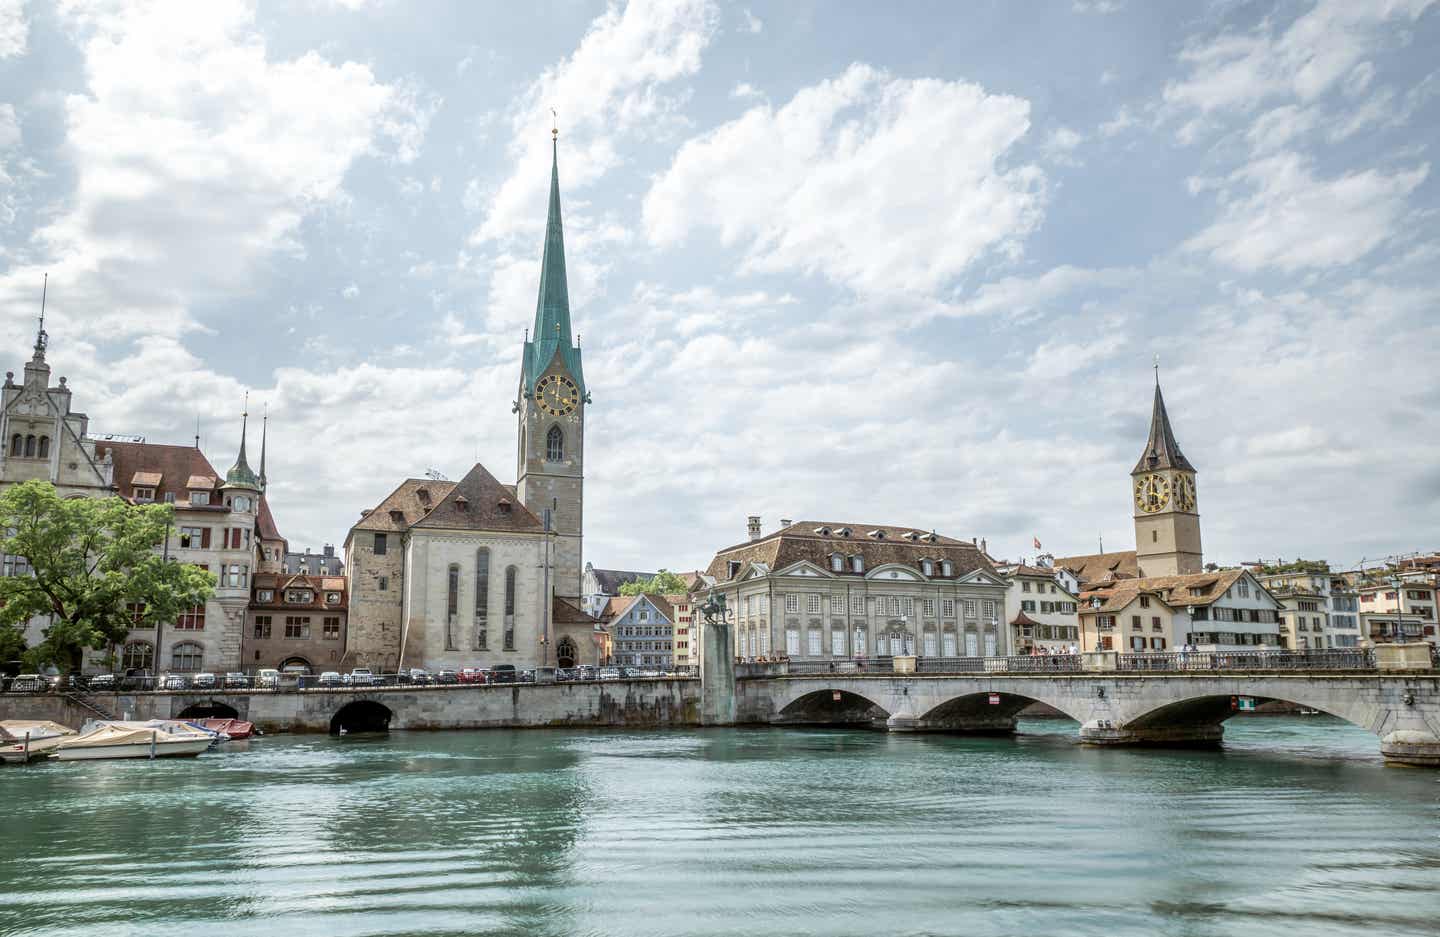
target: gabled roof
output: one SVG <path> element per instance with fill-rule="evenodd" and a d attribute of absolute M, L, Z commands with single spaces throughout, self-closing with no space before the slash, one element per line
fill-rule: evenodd
<path fill-rule="evenodd" d="M 431 508 L 422 503 L 418 493 L 423 489 L 429 493 L 432 504 L 450 493 L 455 486 L 455 482 L 411 478 L 405 480 L 373 509 L 356 523 L 351 530 L 392 531 L 402 531 L 425 516 Z"/>
<path fill-rule="evenodd" d="M 1134 579 L 1140 574 L 1135 550 L 1055 558 L 1054 563 L 1057 568 L 1062 568 L 1074 575 L 1082 585 L 1118 579 Z"/>
<path fill-rule="evenodd" d="M 1197 471 L 1180 450 L 1169 421 L 1160 386 L 1157 379 L 1155 389 L 1149 438 L 1132 474 L 1165 469 L 1177 469 L 1192 472 Z"/>
<path fill-rule="evenodd" d="M 284 537 L 279 532 L 268 502 L 268 498 L 262 494 L 259 501 L 256 526 L 257 526 L 256 535 L 262 540 L 279 540 L 284 541 Z"/>
<path fill-rule="evenodd" d="M 1087 604 L 1097 596 L 1104 603 L 1099 612 L 1108 613 L 1122 609 L 1142 594 L 1154 596 L 1171 608 L 1209 606 L 1220 600 L 1237 581 L 1248 575 L 1246 570 L 1236 568 L 1193 574 L 1120 580 L 1106 587 L 1087 590 L 1081 593 L 1079 610 L 1084 614 L 1096 611 Z M 1255 590 L 1275 598 L 1255 580 Z"/>
<path fill-rule="evenodd" d="M 1028 616 L 1022 609 L 1009 624 L 1014 625 L 1023 626 L 1028 625 L 1034 626 L 1041 624 Z"/>
<path fill-rule="evenodd" d="M 803 561 L 828 572 L 830 555 L 836 553 L 846 556 L 861 555 L 865 572 L 855 573 L 847 561 L 841 573 L 827 572 L 838 578 L 858 578 L 885 564 L 903 565 L 919 573 L 921 559 L 932 559 L 936 565 L 934 578 L 942 578 L 940 563 L 948 559 L 952 565 L 952 579 L 958 579 L 976 570 L 994 573 L 989 561 L 975 544 L 911 527 L 833 522 L 801 521 L 759 539 L 726 548 L 718 552 L 705 573 L 720 581 L 730 580 L 728 563 L 740 562 L 742 571 L 751 563 L 760 563 L 771 569 L 787 569 Z"/>
<path fill-rule="evenodd" d="M 569 624 L 581 624 L 592 625 L 596 624 L 596 619 L 570 602 L 556 595 L 552 600 L 552 624 L 558 625 Z"/>
<path fill-rule="evenodd" d="M 256 573 L 252 576 L 250 609 L 305 609 L 309 611 L 339 613 L 348 609 L 348 591 L 345 579 L 341 577 L 313 576 L 301 573 Z M 311 591 L 311 601 L 307 603 L 295 603 L 287 601 L 286 590 L 305 589 Z M 327 604 L 324 600 L 326 593 L 339 593 L 339 603 Z M 271 591 L 272 598 L 264 602 L 258 599 L 260 591 Z"/>
<path fill-rule="evenodd" d="M 469 472 L 446 493 L 424 516 L 410 524 L 412 528 L 544 532 L 543 522 L 522 504 L 513 499 L 507 487 L 495 479 L 481 463 L 476 463 Z"/>
<path fill-rule="evenodd" d="M 207 477 L 212 483 L 208 491 L 215 492 L 217 473 L 200 450 L 192 446 L 177 446 L 145 443 L 102 441 L 96 443 L 96 458 L 102 460 L 108 452 L 113 460 L 113 483 L 116 491 L 122 498 L 133 499 L 135 486 L 155 488 L 155 501 L 162 502 L 169 493 L 177 505 L 188 505 L 190 497 L 189 483 L 197 476 Z M 205 507 L 224 511 L 223 505 L 213 503 Z"/>

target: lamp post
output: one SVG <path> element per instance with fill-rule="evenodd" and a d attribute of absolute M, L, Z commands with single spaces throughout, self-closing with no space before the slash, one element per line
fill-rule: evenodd
<path fill-rule="evenodd" d="M 1401 589 L 1402 581 L 1398 571 L 1391 576 L 1390 582 L 1395 587 L 1396 595 L 1396 604 L 1395 643 L 1403 643 L 1403 602 Z"/>

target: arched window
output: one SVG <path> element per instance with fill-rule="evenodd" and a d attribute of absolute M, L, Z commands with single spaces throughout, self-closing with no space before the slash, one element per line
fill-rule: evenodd
<path fill-rule="evenodd" d="M 932 561 L 928 559 L 922 560 L 922 572 L 927 578 L 934 575 L 934 565 Z"/>
<path fill-rule="evenodd" d="M 839 553 L 833 553 L 830 558 L 832 571 L 837 572 L 843 571 L 844 557 Z"/>
<path fill-rule="evenodd" d="M 36 441 L 36 437 L 33 435 L 27 435 L 25 439 L 25 456 L 32 457 L 35 455 Z"/>
<path fill-rule="evenodd" d="M 41 458 L 47 458 L 49 453 L 48 454 L 50 440 L 47 435 L 39 437 L 38 451 L 37 455 Z"/>
<path fill-rule="evenodd" d="M 153 669 L 154 657 L 154 646 L 149 642 L 137 641 L 128 643 L 122 649 L 121 662 L 122 670 L 126 672 L 135 671 L 149 671 Z"/>
<path fill-rule="evenodd" d="M 456 650 L 454 637 L 455 622 L 458 612 L 459 564 L 451 564 L 448 568 L 447 587 L 446 650 Z"/>
<path fill-rule="evenodd" d="M 171 669 L 178 672 L 196 672 L 202 670 L 203 662 L 203 648 L 198 644 L 191 642 L 184 642 L 174 646 L 172 652 Z"/>
<path fill-rule="evenodd" d="M 557 647 L 557 666 L 563 668 L 570 668 L 576 665 L 578 655 L 575 642 L 567 636 L 561 639 Z"/>
<path fill-rule="evenodd" d="M 23 436 L 17 433 L 12 436 L 10 451 L 10 456 L 20 456 L 23 452 Z"/>
<path fill-rule="evenodd" d="M 564 457 L 564 446 L 563 433 L 557 424 L 551 427 L 546 436 L 546 461 L 561 461 Z"/>
<path fill-rule="evenodd" d="M 863 573 L 864 569 L 864 564 L 863 557 L 859 554 L 851 556 L 851 567 L 853 572 L 858 573 Z"/>
<path fill-rule="evenodd" d="M 953 574 L 953 566 L 950 560 L 944 560 L 942 563 L 942 574 L 947 577 L 952 576 Z"/>
<path fill-rule="evenodd" d="M 474 622 L 475 628 L 475 649 L 486 650 L 488 643 L 488 614 L 490 553 L 488 548 L 479 548 L 476 554 Z"/>
<path fill-rule="evenodd" d="M 513 566 L 508 566 L 505 573 L 504 632 L 504 650 L 514 650 L 514 623 L 517 569 Z"/>

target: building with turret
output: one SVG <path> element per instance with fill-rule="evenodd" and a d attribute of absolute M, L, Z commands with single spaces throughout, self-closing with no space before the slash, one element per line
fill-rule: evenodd
<path fill-rule="evenodd" d="M 597 660 L 603 637 L 580 605 L 583 525 L 584 415 L 590 399 L 583 372 L 581 350 L 572 335 L 561 214 L 557 147 L 552 137 L 552 160 L 546 228 L 533 329 L 525 334 L 516 400 L 516 483 L 502 483 L 482 464 L 473 465 L 458 482 L 424 478 L 405 479 L 376 505 L 364 511 L 347 536 L 344 549 L 350 600 L 346 664 L 379 669 L 568 666 Z"/>

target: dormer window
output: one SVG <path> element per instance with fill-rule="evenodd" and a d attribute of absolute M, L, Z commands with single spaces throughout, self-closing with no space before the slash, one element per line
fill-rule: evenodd
<path fill-rule="evenodd" d="M 404 521 L 404 514 L 402 510 L 396 509 L 392 509 L 388 512 L 391 520 L 396 522 L 403 523 Z"/>
<path fill-rule="evenodd" d="M 310 590 L 304 589 L 291 589 L 286 591 L 285 596 L 285 601 L 290 604 L 310 604 L 313 600 L 313 594 Z"/>
<path fill-rule="evenodd" d="M 734 560 L 728 562 L 728 578 L 733 579 L 738 575 L 741 565 L 740 561 L 732 561 Z"/>
<path fill-rule="evenodd" d="M 823 526 L 814 529 L 814 533 L 820 536 L 830 536 L 831 530 L 829 527 Z"/>
<path fill-rule="evenodd" d="M 902 534 L 902 538 L 913 542 L 919 538 L 919 534 L 913 531 L 908 531 Z"/>
<path fill-rule="evenodd" d="M 928 559 L 924 559 L 921 563 L 921 571 L 927 578 L 934 575 L 934 563 Z"/>
<path fill-rule="evenodd" d="M 333 605 L 340 603 L 340 593 L 336 592 L 328 592 L 325 599 L 326 604 Z"/>
<path fill-rule="evenodd" d="M 868 532 L 867 536 L 873 539 L 880 540 L 885 539 L 885 534 L 883 530 L 877 530 L 879 529 Z"/>
<path fill-rule="evenodd" d="M 274 595 L 273 590 L 264 589 L 257 591 L 256 598 L 258 602 L 268 602 L 273 601 Z"/>
<path fill-rule="evenodd" d="M 512 509 L 512 502 L 506 498 L 501 498 L 497 503 L 497 507 L 500 513 L 507 515 L 511 513 Z"/>
<path fill-rule="evenodd" d="M 138 487 L 134 489 L 134 501 L 141 503 L 149 503 L 155 500 L 155 488 L 140 488 Z"/>
<path fill-rule="evenodd" d="M 953 566 L 952 562 L 948 560 L 944 560 L 941 565 L 942 575 L 948 577 L 953 575 Z"/>
<path fill-rule="evenodd" d="M 836 528 L 834 532 L 836 536 L 843 537 L 849 537 L 851 533 L 851 529 L 847 527 Z"/>
<path fill-rule="evenodd" d="M 863 573 L 864 569 L 864 564 L 863 557 L 859 554 L 850 556 L 851 571 L 855 573 Z"/>
<path fill-rule="evenodd" d="M 416 489 L 416 496 L 422 505 L 429 505 L 431 501 L 430 489 L 423 487 Z"/>
<path fill-rule="evenodd" d="M 832 571 L 837 572 L 842 572 L 844 568 L 844 557 L 839 553 L 832 553 L 830 556 L 830 563 Z"/>
<path fill-rule="evenodd" d="M 191 490 L 189 499 L 192 506 L 208 506 L 210 503 L 210 492 Z"/>

